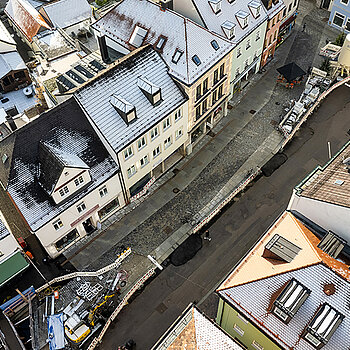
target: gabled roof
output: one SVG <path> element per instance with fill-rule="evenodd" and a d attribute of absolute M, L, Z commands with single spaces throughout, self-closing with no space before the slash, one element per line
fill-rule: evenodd
<path fill-rule="evenodd" d="M 265 8 L 262 4 L 260 0 L 256 0 L 261 4 L 260 15 L 256 18 L 254 17 L 249 9 L 249 1 L 245 0 L 237 0 L 230 2 L 227 0 L 221 0 L 221 10 L 218 15 L 214 13 L 208 1 L 202 0 L 191 0 L 200 17 L 208 29 L 222 36 L 225 35 L 221 26 L 226 20 L 236 24 L 235 31 L 235 36 L 231 40 L 231 42 L 236 44 L 240 42 L 253 31 L 258 28 L 261 24 L 267 20 L 268 16 Z M 248 26 L 243 29 L 238 19 L 240 13 L 244 13 L 248 14 Z"/>
<path fill-rule="evenodd" d="M 122 150 L 125 146 L 139 137 L 181 105 L 186 102 L 187 98 L 179 87 L 169 75 L 167 66 L 158 53 L 149 45 L 132 52 L 78 88 L 74 94 L 107 141 L 116 152 Z M 152 105 L 138 85 L 139 76 L 144 76 L 148 80 L 161 89 L 162 102 L 156 105 Z M 136 117 L 130 124 L 126 123 L 111 102 L 113 96 L 118 98 L 114 100 L 129 112 L 132 105 L 136 110 Z"/>
<path fill-rule="evenodd" d="M 0 42 L 8 44 L 11 49 L 10 50 L 6 50 L 6 52 L 16 50 L 16 43 L 6 28 L 2 21 L 0 21 Z"/>
<path fill-rule="evenodd" d="M 0 218 L 0 240 L 8 236 L 9 234 L 10 236 L 10 233 L 5 225 Z"/>
<path fill-rule="evenodd" d="M 91 26 L 95 29 L 104 34 L 117 43 L 129 50 L 134 50 L 135 48 L 130 41 L 131 39 L 136 40 L 133 36 L 134 32 L 138 28 L 146 29 L 146 34 L 140 39 L 143 46 L 149 43 L 156 46 L 162 36 L 165 40 L 159 51 L 169 67 L 169 73 L 173 75 L 178 80 L 188 85 L 191 84 L 228 53 L 233 47 L 229 41 L 215 34 L 210 32 L 192 21 L 171 10 L 162 11 L 161 6 L 151 1 L 124 0 Z M 197 54 L 202 64 L 196 65 L 192 58 Z M 217 42 L 219 48 L 215 50 L 212 44 L 213 39 Z M 182 53 L 177 61 L 174 57 L 176 52 Z"/>
<path fill-rule="evenodd" d="M 153 350 L 218 350 L 239 350 L 244 349 L 239 345 L 226 333 L 216 324 L 212 321 L 208 319 L 208 317 L 198 310 L 196 306 L 190 305 L 168 330 L 165 333 L 152 349 Z"/>
<path fill-rule="evenodd" d="M 13 52 L 9 52 L 0 54 L 0 78 L 2 78 L 8 74 L 9 72 L 19 70 L 24 70 L 27 68 L 23 60 L 20 55 L 17 51 L 11 51 Z"/>
<path fill-rule="evenodd" d="M 32 230 L 35 231 L 58 215 L 118 172 L 118 167 L 106 150 L 91 126 L 84 113 L 75 100 L 71 98 L 48 111 L 36 119 L 16 131 L 0 142 L 0 155 L 8 153 L 8 159 L 0 169 L 0 176 L 3 184 Z M 75 161 L 78 156 L 89 168 L 92 181 L 73 196 L 69 197 L 66 201 L 56 204 L 39 182 L 41 167 L 39 152 L 41 142 L 72 155 Z"/>
<path fill-rule="evenodd" d="M 28 2 L 25 0 L 9 0 L 5 8 L 5 13 L 10 19 L 28 39 L 31 42 L 33 38 L 40 30 L 45 29 L 50 29 L 50 27 L 39 12 Z"/>
<path fill-rule="evenodd" d="M 39 143 L 40 176 L 39 181 L 46 191 L 51 195 L 52 192 L 63 171 L 66 167 L 71 168 L 89 169 L 89 167 L 77 154 L 67 151 L 65 146 L 61 148 L 56 147 L 47 142 L 43 141 Z"/>
<path fill-rule="evenodd" d="M 42 8 L 46 13 L 53 24 L 58 27 L 64 29 L 71 26 L 81 22 L 89 19 L 92 15 L 92 10 L 89 4 L 86 0 L 60 0 L 44 5 Z"/>

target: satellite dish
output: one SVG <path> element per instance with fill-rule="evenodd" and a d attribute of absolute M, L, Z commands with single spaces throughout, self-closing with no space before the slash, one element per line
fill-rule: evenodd
<path fill-rule="evenodd" d="M 343 164 L 348 165 L 346 166 L 350 166 L 350 157 L 347 158 L 343 160 Z"/>

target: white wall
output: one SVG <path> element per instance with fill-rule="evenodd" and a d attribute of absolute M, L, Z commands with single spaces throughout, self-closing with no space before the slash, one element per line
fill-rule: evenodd
<path fill-rule="evenodd" d="M 97 212 L 115 198 L 118 198 L 121 208 L 125 205 L 118 174 L 117 174 L 93 191 L 88 194 L 82 199 L 76 202 L 62 213 L 53 219 L 48 223 L 35 232 L 36 235 L 50 256 L 54 258 L 64 251 L 64 249 L 58 252 L 54 245 L 54 243 L 66 235 L 76 227 L 81 238 L 86 235 L 82 222 L 91 217 L 94 225 L 100 220 Z M 60 218 L 64 226 L 60 229 L 56 231 L 52 224 Z M 107 186 L 108 194 L 101 198 L 98 190 L 104 186 Z M 82 202 L 85 202 L 86 208 L 82 213 L 78 213 L 76 206 Z M 83 218 L 84 214 L 97 205 L 99 203 L 99 208 L 93 211 L 94 212 Z M 71 224 L 79 218 L 82 218 L 79 223 L 72 226 Z M 104 221 L 108 216 L 103 219 Z"/>
<path fill-rule="evenodd" d="M 288 210 L 293 210 L 297 211 L 326 230 L 331 230 L 346 240 L 350 244 L 350 208 L 348 208 L 308 198 L 296 195 L 294 191 L 288 206 Z"/>
<path fill-rule="evenodd" d="M 171 126 L 163 132 L 163 120 L 167 118 L 168 116 L 124 149 L 118 153 L 118 157 L 121 167 L 123 177 L 125 184 L 128 189 L 140 180 L 153 169 L 172 154 L 174 151 L 186 142 L 188 137 L 187 132 L 188 112 L 187 102 L 180 107 L 182 114 L 182 118 L 176 121 L 174 120 L 175 111 L 169 115 L 171 122 Z M 147 144 L 138 152 L 137 145 L 137 141 L 142 138 L 142 136 L 145 136 Z M 124 157 L 124 150 L 131 146 L 133 150 L 133 156 L 125 160 Z M 159 131 L 159 136 L 151 141 L 151 136 L 150 138 L 151 130 L 157 126 Z M 147 153 L 149 158 L 149 163 L 141 169 L 140 159 L 146 155 Z M 129 178 L 127 172 L 127 171 L 132 165 L 136 165 L 137 172 Z M 161 147 L 161 153 L 153 160 L 152 152 L 159 144 Z M 164 140 L 170 136 L 172 137 L 172 143 L 169 147 L 165 149 L 164 144 Z M 175 131 L 181 129 L 182 129 L 183 135 L 177 139 L 175 139 Z"/>
<path fill-rule="evenodd" d="M 187 0 L 189 1 L 177 0 L 173 0 L 173 9 L 174 11 L 179 13 L 199 24 L 204 27 L 206 27 L 205 26 L 196 9 L 192 2 L 193 1 Z"/>

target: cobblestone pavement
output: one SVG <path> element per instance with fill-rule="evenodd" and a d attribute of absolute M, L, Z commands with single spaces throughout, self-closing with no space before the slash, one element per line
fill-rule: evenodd
<path fill-rule="evenodd" d="M 98 268 L 114 258 L 119 249 L 120 245 L 130 246 L 138 253 L 144 255 L 149 254 L 151 248 L 160 244 L 173 232 L 186 222 L 190 222 L 192 217 L 207 203 L 211 200 L 230 178 L 273 131 L 283 111 L 283 105 L 291 99 L 298 98 L 303 89 L 302 85 L 290 90 L 280 85 L 276 85 L 268 102 L 261 110 L 256 113 L 246 125 L 190 184 L 164 206 L 135 229 L 116 246 L 112 248 L 89 268 Z M 304 1 L 301 5 L 301 16 L 305 14 L 303 20 L 307 25 L 305 33 L 300 30 L 300 22 L 291 35 L 278 50 L 275 58 L 269 65 L 263 79 L 269 74 L 271 79 L 276 79 L 275 68 L 287 63 L 294 61 L 306 70 L 315 62 L 317 66 L 321 60 L 318 55 L 318 48 L 324 45 L 326 38 L 334 39 L 337 33 L 326 24 L 327 12 L 320 9 L 315 9 L 313 3 Z M 226 123 L 237 111 L 233 108 L 229 113 Z M 254 96 L 249 96 L 249 89 L 245 98 L 254 98 Z M 254 79 L 258 85 L 259 74 Z M 252 81 L 250 89 L 254 88 Z"/>

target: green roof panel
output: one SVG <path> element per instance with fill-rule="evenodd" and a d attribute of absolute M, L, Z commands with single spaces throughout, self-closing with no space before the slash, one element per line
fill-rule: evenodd
<path fill-rule="evenodd" d="M 7 282 L 9 280 L 16 275 L 28 267 L 28 263 L 22 255 L 21 252 L 17 252 L 7 259 L 0 263 L 0 286 Z"/>

